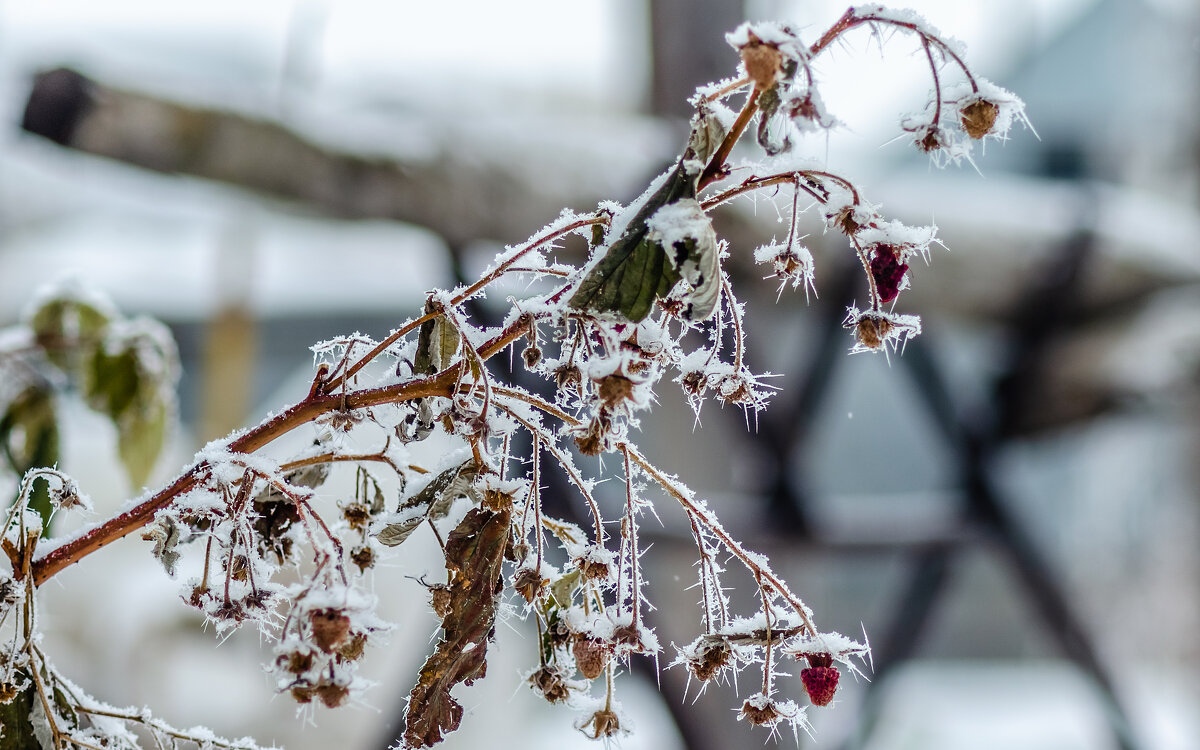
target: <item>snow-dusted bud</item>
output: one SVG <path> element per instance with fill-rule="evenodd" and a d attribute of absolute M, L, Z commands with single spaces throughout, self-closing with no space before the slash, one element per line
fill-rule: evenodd
<path fill-rule="evenodd" d="M 1000 109 L 997 104 L 983 98 L 975 98 L 961 104 L 959 110 L 960 120 L 964 131 L 973 139 L 979 140 L 991 133 L 995 127 Z"/>

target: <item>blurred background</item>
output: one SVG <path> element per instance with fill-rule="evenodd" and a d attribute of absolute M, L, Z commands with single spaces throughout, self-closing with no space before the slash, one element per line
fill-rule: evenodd
<path fill-rule="evenodd" d="M 743 202 L 718 216 L 748 313 L 751 366 L 780 374 L 774 408 L 756 419 L 709 404 L 699 423 L 670 386 L 644 429 L 651 456 L 703 494 L 748 545 L 766 553 L 827 628 L 872 641 L 873 681 L 846 677 L 833 709 L 814 709 L 804 747 L 1166 749 L 1200 747 L 1200 429 L 1200 85 L 1200 13 L 1188 0 L 915 0 L 906 4 L 965 45 L 974 71 L 1023 97 L 1032 125 L 961 166 L 938 171 L 897 136 L 899 116 L 924 107 L 930 83 L 913 40 L 858 32 L 820 61 L 821 95 L 845 127 L 798 146 L 857 184 L 888 218 L 938 226 L 946 248 L 915 269 L 902 311 L 921 314 L 926 332 L 900 356 L 849 356 L 842 311 L 863 289 L 844 245 L 811 223 L 819 299 L 777 292 L 749 251 L 787 230 L 770 201 Z M 631 200 L 672 160 L 686 132 L 686 99 L 696 85 L 732 74 L 737 58 L 722 36 L 745 18 L 783 20 L 813 39 L 846 9 L 827 0 L 530 0 L 514 3 L 341 0 L 175 3 L 0 0 L 0 326 L 13 324 L 39 284 L 74 273 L 107 292 L 125 313 L 154 315 L 172 328 L 182 356 L 181 423 L 157 479 L 168 479 L 202 444 L 306 394 L 314 342 L 357 330 L 379 338 L 420 307 L 425 290 L 473 277 L 503 244 L 520 242 L 567 207 L 586 211 L 600 199 Z M 383 613 L 401 626 L 368 667 L 379 686 L 362 705 L 298 718 L 291 700 L 273 697 L 257 635 L 241 634 L 216 645 L 138 540 L 115 545 L 48 585 L 45 624 L 62 671 L 105 701 L 151 706 L 169 721 L 296 748 L 386 748 L 436 623 L 414 578 L 441 568 L 433 539 L 414 540 L 376 582 Z M 487 680 L 462 692 L 469 716 L 446 746 L 584 747 L 570 711 L 544 707 L 519 681 L 535 660 L 532 634 L 516 620 L 501 629 Z M 621 746 L 720 748 L 766 739 L 737 721 L 732 690 L 684 694 L 683 674 L 642 664 L 618 688 L 637 729 Z M 664 507 L 649 555 L 661 642 L 687 643 L 699 629 L 690 542 L 681 519 Z M 114 464 L 110 427 L 81 408 L 72 417 L 63 464 L 105 513 L 135 494 Z"/>

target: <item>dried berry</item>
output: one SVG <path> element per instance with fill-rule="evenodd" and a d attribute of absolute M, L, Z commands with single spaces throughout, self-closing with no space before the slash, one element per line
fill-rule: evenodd
<path fill-rule="evenodd" d="M 337 652 L 340 658 L 349 661 L 355 661 L 363 656 L 368 639 L 365 633 L 354 633 L 348 642 L 339 648 Z"/>
<path fill-rule="evenodd" d="M 585 560 L 581 559 L 577 563 L 585 580 L 607 580 L 610 573 L 609 567 L 606 563 L 593 560 Z"/>
<path fill-rule="evenodd" d="M 349 690 L 346 686 L 333 683 L 323 679 L 316 687 L 314 691 L 316 695 L 327 708 L 336 708 L 342 705 L 345 701 L 349 694 Z"/>
<path fill-rule="evenodd" d="M 960 115 L 962 127 L 972 139 L 981 139 L 993 131 L 999 112 L 999 107 L 994 103 L 985 99 L 976 99 L 963 106 L 960 110 Z"/>
<path fill-rule="evenodd" d="M 571 388 L 578 390 L 582 382 L 582 374 L 578 367 L 570 364 L 565 364 L 555 368 L 553 374 L 557 388 L 564 390 Z"/>
<path fill-rule="evenodd" d="M 350 637 L 350 618 L 345 614 L 333 609 L 322 609 L 311 612 L 309 618 L 312 626 L 313 636 L 313 642 L 324 652 L 331 653 L 344 644 Z"/>
<path fill-rule="evenodd" d="M 612 374 L 601 378 L 598 383 L 598 395 L 606 406 L 613 407 L 631 398 L 634 388 L 633 380 L 621 375 Z"/>
<path fill-rule="evenodd" d="M 915 142 L 918 148 L 922 151 L 929 153 L 942 149 L 945 145 L 945 139 L 942 133 L 936 127 L 926 127 L 919 135 Z"/>
<path fill-rule="evenodd" d="M 305 650 L 298 650 L 281 655 L 276 659 L 276 663 L 280 668 L 289 673 L 298 675 L 309 671 L 313 666 L 314 661 L 312 652 Z"/>
<path fill-rule="evenodd" d="M 908 264 L 900 262 L 901 248 L 896 245 L 882 243 L 874 246 L 874 251 L 869 264 L 872 277 L 878 294 L 882 303 L 889 303 L 898 296 L 903 279 L 909 268 Z"/>
<path fill-rule="evenodd" d="M 747 699 L 744 703 L 739 713 L 739 717 L 756 726 L 773 726 L 783 717 L 773 701 L 766 699 L 760 694 Z"/>
<path fill-rule="evenodd" d="M 542 353 L 541 349 L 534 345 L 529 345 L 523 351 L 523 358 L 526 368 L 531 369 L 535 368 L 542 358 Z"/>
<path fill-rule="evenodd" d="M 364 545 L 351 550 L 350 557 L 351 561 L 359 568 L 360 572 L 364 572 L 374 566 L 376 558 L 375 553 L 369 545 Z"/>
<path fill-rule="evenodd" d="M 361 531 L 365 530 L 371 521 L 371 513 L 370 508 L 366 503 L 360 502 L 352 502 L 342 507 L 342 516 L 352 530 Z"/>
<path fill-rule="evenodd" d="M 588 680 L 594 679 L 602 674 L 609 660 L 610 650 L 608 646 L 599 640 L 585 637 L 576 637 L 572 646 L 572 652 L 580 673 Z"/>
<path fill-rule="evenodd" d="M 871 315 L 864 315 L 856 322 L 855 329 L 856 337 L 863 346 L 873 350 L 880 348 L 893 327 L 891 322 L 886 317 Z"/>

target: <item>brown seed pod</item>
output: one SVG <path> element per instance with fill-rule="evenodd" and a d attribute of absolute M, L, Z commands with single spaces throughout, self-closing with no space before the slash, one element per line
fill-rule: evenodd
<path fill-rule="evenodd" d="M 341 706 L 345 701 L 349 694 L 349 689 L 345 686 L 332 683 L 324 680 L 316 686 L 314 691 L 316 695 L 327 708 L 335 708 Z"/>
<path fill-rule="evenodd" d="M 927 127 L 916 141 L 917 147 L 922 151 L 929 153 L 940 150 L 945 144 L 944 138 L 938 129 L 933 127 Z"/>
<path fill-rule="evenodd" d="M 756 88 L 760 90 L 767 90 L 774 86 L 782 69 L 783 57 L 776 46 L 765 44 L 751 34 L 751 41 L 739 50 L 741 58 L 749 76 L 754 82 Z"/>
<path fill-rule="evenodd" d="M 960 116 L 962 127 L 972 139 L 981 139 L 993 131 L 999 112 L 999 108 L 995 103 L 981 98 L 969 102 L 960 109 Z"/>
<path fill-rule="evenodd" d="M 781 715 L 774 702 L 769 700 L 761 703 L 752 698 L 745 701 L 739 713 L 740 717 L 746 719 L 750 724 L 758 726 L 771 726 L 779 721 Z"/>
<path fill-rule="evenodd" d="M 431 595 L 431 605 L 436 615 L 440 618 L 444 618 L 449 614 L 451 606 L 451 594 L 450 587 L 445 584 L 433 584 L 428 587 Z"/>
<path fill-rule="evenodd" d="M 542 350 L 535 345 L 528 345 L 523 351 L 523 359 L 527 369 L 533 369 L 541 361 L 542 355 Z"/>
<path fill-rule="evenodd" d="M 358 567 L 361 572 L 374 567 L 375 561 L 375 554 L 370 546 L 364 545 L 351 550 L 350 557 L 351 561 Z"/>
<path fill-rule="evenodd" d="M 693 657 L 688 660 L 687 665 L 689 670 L 695 678 L 703 682 L 707 682 L 717 675 L 730 661 L 732 657 L 732 651 L 728 643 L 722 639 L 715 639 L 705 643 L 701 651 Z"/>
<path fill-rule="evenodd" d="M 282 669 L 289 673 L 298 675 L 308 671 L 312 668 L 314 660 L 311 652 L 306 650 L 302 651 L 298 650 L 285 654 L 281 654 L 276 660 L 276 664 Z"/>
<path fill-rule="evenodd" d="M 878 349 L 886 338 L 892 327 L 892 322 L 885 318 L 867 315 L 859 319 L 856 325 L 856 337 L 862 345 L 870 349 Z"/>
<path fill-rule="evenodd" d="M 609 566 L 605 563 L 592 560 L 581 560 L 577 563 L 585 580 L 606 580 L 610 572 Z"/>
<path fill-rule="evenodd" d="M 547 582 L 537 571 L 531 568 L 522 568 L 517 570 L 512 580 L 512 587 L 525 598 L 527 602 L 531 603 L 539 596 Z"/>
<path fill-rule="evenodd" d="M 620 727 L 619 718 L 616 713 L 609 710 L 601 709 L 594 713 L 583 726 L 586 730 L 590 726 L 592 739 L 608 738 L 613 736 L 620 732 Z"/>
<path fill-rule="evenodd" d="M 354 633 L 348 642 L 339 648 L 337 653 L 340 658 L 349 661 L 355 661 L 363 656 L 367 642 L 367 636 L 363 633 Z"/>

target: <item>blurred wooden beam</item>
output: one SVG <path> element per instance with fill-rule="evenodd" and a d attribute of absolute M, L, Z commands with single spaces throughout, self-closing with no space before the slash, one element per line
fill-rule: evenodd
<path fill-rule="evenodd" d="M 425 226 L 455 245 L 485 239 L 515 242 L 552 220 L 565 207 L 586 211 L 619 189 L 636 194 L 649 176 L 644 165 L 671 158 L 670 152 L 647 154 L 646 142 L 614 137 L 609 150 L 568 146 L 565 139 L 512 138 L 508 142 L 492 133 L 470 139 L 434 132 L 428 152 L 412 158 L 373 156 L 352 153 L 312 141 L 279 123 L 235 113 L 177 103 L 154 96 L 114 88 L 65 68 L 36 75 L 21 127 L 64 146 L 160 172 L 190 175 L 224 182 L 291 201 L 337 218 L 398 220 Z"/>

